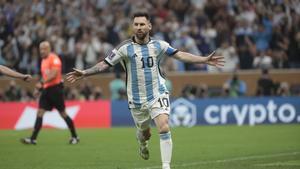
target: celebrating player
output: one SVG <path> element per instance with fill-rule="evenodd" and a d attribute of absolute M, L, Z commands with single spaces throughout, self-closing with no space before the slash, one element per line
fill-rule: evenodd
<path fill-rule="evenodd" d="M 169 169 L 172 155 L 172 142 L 170 129 L 168 125 L 170 108 L 169 95 L 165 85 L 165 81 L 160 72 L 159 63 L 163 56 L 173 57 L 182 61 L 192 63 L 203 63 L 219 67 L 224 65 L 224 58 L 221 56 L 214 56 L 214 52 L 207 57 L 197 56 L 192 54 L 180 51 L 170 46 L 167 42 L 159 40 L 153 39 L 149 36 L 152 26 L 149 19 L 149 14 L 142 12 L 134 13 L 133 20 L 133 30 L 134 34 L 132 38 L 123 42 L 113 50 L 106 56 L 105 60 L 100 62 L 90 69 L 82 70 L 74 69 L 74 71 L 67 74 L 67 80 L 72 83 L 85 77 L 99 73 L 111 66 L 115 66 L 120 61 L 126 72 L 127 76 L 127 88 L 128 102 L 130 110 L 137 128 L 137 139 L 140 147 L 139 152 L 142 158 L 146 160 L 149 159 L 148 141 L 151 135 L 150 130 L 150 125 L 151 119 L 153 119 L 158 129 L 160 137 L 160 148 L 162 164 L 162 169 Z"/>

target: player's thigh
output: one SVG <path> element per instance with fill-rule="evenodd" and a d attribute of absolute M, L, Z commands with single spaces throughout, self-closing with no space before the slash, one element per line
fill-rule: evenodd
<path fill-rule="evenodd" d="M 130 109 L 132 116 L 134 120 L 136 126 L 139 130 L 143 131 L 149 128 L 151 122 L 151 118 L 149 113 L 148 110 L 142 110 L 138 108 L 134 108 Z"/>

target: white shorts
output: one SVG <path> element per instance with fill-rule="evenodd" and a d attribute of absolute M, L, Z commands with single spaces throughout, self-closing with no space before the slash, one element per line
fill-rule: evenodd
<path fill-rule="evenodd" d="M 165 93 L 152 101 L 149 105 L 150 106 L 143 106 L 140 108 L 131 108 L 130 110 L 136 126 L 139 130 L 143 131 L 149 128 L 151 121 L 151 119 L 153 119 L 159 115 L 161 114 L 165 114 L 169 115 L 170 111 L 170 107 L 169 94 Z"/>

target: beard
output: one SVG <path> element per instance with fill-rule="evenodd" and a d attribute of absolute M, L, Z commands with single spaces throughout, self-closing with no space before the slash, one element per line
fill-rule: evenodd
<path fill-rule="evenodd" d="M 149 32 L 140 32 L 135 34 L 138 39 L 142 41 L 145 39 L 148 33 Z"/>

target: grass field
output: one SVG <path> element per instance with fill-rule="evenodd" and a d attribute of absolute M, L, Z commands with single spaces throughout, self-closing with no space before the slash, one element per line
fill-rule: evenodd
<path fill-rule="evenodd" d="M 160 168 L 159 140 L 155 130 L 152 131 L 152 137 L 150 143 L 150 159 L 147 161 L 142 160 L 137 153 L 137 144 L 135 138 L 135 128 L 113 128 L 111 129 L 82 129 L 78 131 L 81 141 L 79 145 L 67 145 L 69 135 L 68 130 L 43 129 L 39 136 L 38 145 L 34 146 L 22 145 L 19 141 L 20 138 L 30 135 L 31 131 L 0 131 L 0 169 L 144 169 L 148 168 L 151 169 Z M 245 127 L 229 126 L 199 127 L 189 128 L 176 128 L 172 129 L 172 135 L 174 144 L 172 165 L 174 169 L 300 169 L 300 125 L 267 125 L 265 126 Z"/>

